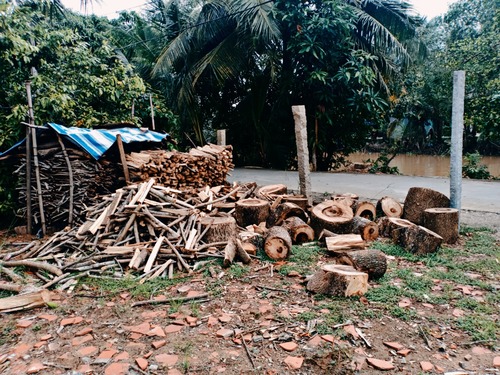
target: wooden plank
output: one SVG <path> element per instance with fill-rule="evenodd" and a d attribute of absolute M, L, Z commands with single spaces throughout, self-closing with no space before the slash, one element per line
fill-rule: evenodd
<path fill-rule="evenodd" d="M 116 139 L 119 151 L 121 161 L 124 173 L 125 180 L 127 184 L 130 182 L 130 177 L 126 158 L 122 141 L 121 134 L 116 135 Z"/>
<path fill-rule="evenodd" d="M 144 271 L 144 273 L 148 273 L 151 270 L 154 263 L 158 254 L 160 248 L 165 238 L 164 236 L 160 236 L 157 241 L 151 252 L 150 256 L 146 264 Z"/>

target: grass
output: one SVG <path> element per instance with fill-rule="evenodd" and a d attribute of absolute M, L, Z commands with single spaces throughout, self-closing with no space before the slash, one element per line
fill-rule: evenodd
<path fill-rule="evenodd" d="M 317 262 L 319 257 L 324 254 L 323 250 L 318 246 L 307 246 L 293 245 L 291 254 L 287 260 L 287 263 L 279 268 L 279 273 L 285 276 L 289 274 L 291 271 L 295 271 L 302 275 L 306 275 L 314 272 Z"/>

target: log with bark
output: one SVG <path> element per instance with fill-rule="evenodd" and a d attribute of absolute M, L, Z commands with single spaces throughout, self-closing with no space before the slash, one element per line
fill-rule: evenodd
<path fill-rule="evenodd" d="M 403 213 L 402 218 L 410 221 L 421 226 L 423 223 L 423 214 L 426 209 L 439 207 L 442 208 L 448 208 L 450 205 L 450 201 L 448 197 L 437 191 L 431 189 L 419 187 L 411 187 L 408 192 L 404 204 Z"/>
<path fill-rule="evenodd" d="M 249 198 L 240 200 L 236 203 L 234 216 L 238 225 L 243 228 L 253 224 L 259 225 L 262 222 L 266 222 L 270 212 L 270 205 L 268 201 L 260 199 L 253 198 Z"/>
<path fill-rule="evenodd" d="M 327 200 L 313 207 L 311 214 L 311 225 L 317 236 L 324 228 L 334 233 L 340 234 L 349 233 L 352 227 L 353 212 L 351 208 L 342 201 L 337 201 Z"/>
<path fill-rule="evenodd" d="M 232 237 L 236 236 L 237 229 L 236 220 L 231 216 L 205 216 L 198 219 L 205 233 L 203 237 L 206 243 L 210 243 L 228 241 Z"/>
<path fill-rule="evenodd" d="M 334 264 L 328 264 L 321 267 L 309 280 L 306 287 L 308 291 L 315 293 L 334 296 L 341 296 L 345 297 L 352 296 L 360 296 L 365 294 L 368 289 L 368 274 L 363 272 L 358 271 L 351 266 Z"/>
<path fill-rule="evenodd" d="M 266 222 L 267 227 L 278 226 L 282 225 L 285 220 L 286 219 L 293 216 L 300 217 L 303 221 L 307 223 L 309 219 L 307 214 L 302 208 L 295 204 L 290 202 L 286 202 L 280 204 L 275 208 L 271 210 Z"/>
<path fill-rule="evenodd" d="M 357 202 L 356 201 L 353 207 L 354 216 L 357 216 L 365 218 L 369 220 L 374 221 L 376 218 L 376 209 L 375 205 L 370 202 L 366 201 L 360 201 L 362 202 Z"/>
<path fill-rule="evenodd" d="M 266 253 L 271 259 L 278 260 L 282 260 L 288 258 L 291 253 L 292 249 L 292 240 L 287 230 L 283 227 L 279 226 L 274 226 L 276 227 L 271 227 L 268 231 L 264 241 L 264 249 Z"/>
<path fill-rule="evenodd" d="M 362 217 L 355 216 L 352 221 L 352 233 L 356 234 L 360 234 L 363 240 L 368 241 L 373 241 L 378 238 L 379 232 L 378 225 L 374 222 Z"/>
<path fill-rule="evenodd" d="M 376 207 L 376 211 L 377 217 L 387 216 L 388 217 L 397 217 L 397 218 L 401 217 L 403 210 L 402 205 L 393 198 L 386 196 L 378 200 Z"/>
<path fill-rule="evenodd" d="M 238 238 L 241 242 L 242 247 L 248 254 L 256 256 L 258 251 L 263 249 L 264 238 L 262 234 L 251 231 L 242 231 L 238 233 Z"/>
<path fill-rule="evenodd" d="M 423 222 L 423 226 L 440 235 L 445 243 L 453 244 L 456 243 L 459 237 L 459 213 L 457 209 L 449 208 L 429 208 L 424 211 Z"/>
<path fill-rule="evenodd" d="M 388 238 L 392 238 L 392 233 L 395 229 L 412 226 L 417 225 L 407 220 L 398 218 L 384 216 L 377 219 L 377 224 L 379 228 L 379 235 Z"/>
<path fill-rule="evenodd" d="M 382 251 L 373 249 L 368 249 L 366 250 L 360 250 L 346 251 L 338 255 L 336 259 L 337 263 L 352 266 L 357 270 L 368 274 L 370 280 L 377 279 L 383 276 L 387 269 L 387 260 L 386 256 Z"/>
<path fill-rule="evenodd" d="M 325 241 L 327 250 L 331 252 L 341 252 L 346 250 L 359 249 L 365 249 L 367 245 L 360 235 L 356 234 L 340 234 L 342 235 L 337 235 L 325 237 Z"/>
<path fill-rule="evenodd" d="M 297 194 L 285 194 L 287 195 L 282 195 L 282 202 L 286 203 L 287 202 L 294 203 L 305 211 L 308 209 L 309 205 L 307 197 L 303 195 Z"/>
<path fill-rule="evenodd" d="M 305 243 L 306 242 L 310 242 L 314 240 L 314 230 L 299 217 L 293 216 L 288 218 L 284 221 L 282 226 L 287 229 L 288 233 L 289 233 L 292 240 L 292 243 L 297 244 Z"/>
<path fill-rule="evenodd" d="M 443 241 L 442 237 L 426 228 L 418 225 L 414 225 L 410 226 L 403 226 L 392 231 L 392 238 L 395 243 L 401 246 L 410 252 L 418 255 L 422 255 L 436 252 Z"/>

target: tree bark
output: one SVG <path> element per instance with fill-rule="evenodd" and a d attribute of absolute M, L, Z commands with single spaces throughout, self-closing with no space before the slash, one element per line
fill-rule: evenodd
<path fill-rule="evenodd" d="M 403 210 L 401 204 L 394 199 L 387 196 L 380 199 L 377 203 L 376 207 L 376 211 L 377 217 L 387 216 L 388 217 L 397 217 L 397 218 L 401 217 Z"/>
<path fill-rule="evenodd" d="M 352 221 L 352 233 L 356 234 L 360 234 L 363 240 L 368 241 L 373 241 L 377 239 L 379 234 L 379 230 L 377 224 L 374 222 L 362 217 L 355 216 Z"/>
<path fill-rule="evenodd" d="M 286 219 L 283 224 L 283 227 L 286 228 L 294 244 L 301 243 L 310 242 L 314 240 L 314 230 L 308 225 L 299 217 L 293 216 Z"/>
<path fill-rule="evenodd" d="M 394 242 L 410 252 L 418 255 L 422 255 L 436 252 L 443 241 L 442 237 L 426 228 L 416 225 L 398 228 L 392 231 L 392 237 Z"/>
<path fill-rule="evenodd" d="M 235 208 L 235 218 L 238 225 L 242 227 L 246 227 L 249 225 L 255 224 L 257 225 L 262 222 L 266 222 L 269 215 L 270 206 L 268 201 L 259 199 L 250 198 L 248 199 L 243 199 L 237 202 Z"/>
<path fill-rule="evenodd" d="M 278 205 L 275 209 L 271 211 L 267 219 L 267 227 L 278 226 L 282 225 L 285 219 L 294 216 L 300 217 L 304 222 L 308 222 L 308 216 L 302 208 L 295 204 L 290 202 L 286 202 Z"/>
<path fill-rule="evenodd" d="M 339 256 L 336 260 L 341 264 L 350 265 L 359 271 L 367 273 L 370 280 L 377 279 L 384 275 L 387 269 L 387 259 L 384 253 L 379 250 L 370 249 L 366 250 L 361 250 L 347 251 Z"/>
<path fill-rule="evenodd" d="M 388 238 L 392 238 L 392 232 L 396 229 L 417 225 L 409 221 L 398 218 L 392 218 L 385 216 L 377 219 L 377 224 L 379 228 L 379 235 Z"/>
<path fill-rule="evenodd" d="M 429 208 L 424 211 L 424 227 L 425 227 L 443 237 L 443 242 L 451 244 L 456 243 L 459 237 L 459 213 L 457 209 L 449 208 Z"/>
<path fill-rule="evenodd" d="M 411 187 L 408 192 L 405 200 L 402 218 L 410 221 L 421 226 L 423 223 L 423 214 L 426 209 L 439 207 L 448 208 L 450 205 L 450 201 L 448 197 L 441 193 L 432 189 L 417 187 Z"/>
<path fill-rule="evenodd" d="M 342 296 L 346 297 L 356 295 L 360 296 L 365 294 L 368 289 L 368 274 L 356 270 L 351 266 L 331 264 L 329 265 L 324 265 L 312 276 L 307 285 L 307 290 L 315 293 L 334 296 Z"/>
<path fill-rule="evenodd" d="M 279 226 L 274 227 L 270 228 L 265 239 L 264 245 L 264 249 L 267 255 L 272 259 L 277 260 L 281 260 L 285 259 L 290 255 L 292 247 L 292 241 L 290 236 L 287 230 L 283 227 Z"/>
<path fill-rule="evenodd" d="M 311 214 L 311 225 L 314 230 L 316 235 L 319 235 L 324 228 L 332 232 L 339 234 L 349 233 L 351 229 L 352 221 L 354 215 L 352 209 L 344 203 L 340 201 L 327 200 L 313 207 Z"/>

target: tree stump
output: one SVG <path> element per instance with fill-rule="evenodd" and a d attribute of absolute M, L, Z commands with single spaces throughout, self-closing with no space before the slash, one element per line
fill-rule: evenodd
<path fill-rule="evenodd" d="M 264 249 L 267 255 L 272 259 L 277 260 L 281 260 L 285 259 L 290 255 L 292 248 L 292 241 L 290 236 L 287 230 L 283 227 L 279 226 L 275 226 L 270 228 L 265 238 L 264 245 Z"/>
<path fill-rule="evenodd" d="M 377 219 L 377 224 L 379 228 L 379 235 L 388 238 L 392 238 L 392 232 L 396 229 L 411 226 L 417 225 L 407 220 L 402 219 L 398 218 L 394 218 L 385 216 Z"/>
<path fill-rule="evenodd" d="M 394 217 L 398 218 L 402 216 L 403 209 L 402 205 L 394 199 L 390 197 L 386 196 L 377 201 L 376 210 L 377 217 L 387 216 L 388 217 Z"/>
<path fill-rule="evenodd" d="M 252 198 L 244 199 L 237 201 L 235 207 L 235 217 L 237 224 L 241 227 L 246 227 L 249 225 L 255 224 L 257 225 L 262 222 L 266 221 L 269 215 L 270 206 L 269 202 L 265 200 Z"/>
<path fill-rule="evenodd" d="M 366 201 L 362 201 L 360 202 L 356 202 L 353 207 L 354 215 L 355 216 L 363 217 L 364 218 L 374 221 L 376 217 L 376 209 L 375 205 L 370 202 Z"/>
<path fill-rule="evenodd" d="M 457 209 L 449 208 L 429 208 L 424 211 L 424 222 L 423 226 L 443 237 L 443 242 L 451 244 L 456 243 L 459 237 L 459 213 Z"/>
<path fill-rule="evenodd" d="M 273 210 L 271 208 L 271 211 L 266 222 L 267 226 L 269 227 L 282 225 L 285 219 L 294 216 L 300 217 L 304 222 L 308 222 L 308 216 L 304 210 L 296 204 L 289 202 L 284 203 L 280 204 Z"/>
<path fill-rule="evenodd" d="M 324 228 L 332 232 L 340 234 L 349 233 L 351 229 L 351 223 L 354 215 L 351 208 L 341 201 L 337 201 L 327 200 L 313 207 L 311 214 L 311 225 L 317 236 Z"/>
<path fill-rule="evenodd" d="M 374 222 L 362 217 L 355 216 L 352 221 L 352 233 L 356 234 L 360 234 L 363 240 L 368 241 L 373 241 L 378 238 L 379 232 L 378 225 Z"/>
<path fill-rule="evenodd" d="M 403 213 L 402 218 L 410 221 L 421 226 L 423 223 L 423 214 L 426 209 L 430 208 L 441 207 L 448 208 L 450 205 L 450 201 L 448 197 L 441 193 L 432 189 L 417 187 L 411 187 L 408 192 L 404 204 Z"/>
<path fill-rule="evenodd" d="M 342 235 L 337 235 L 325 237 L 325 242 L 327 250 L 331 252 L 335 252 L 356 249 L 364 249 L 366 246 L 366 242 L 362 239 L 360 235 L 356 234 L 340 234 Z"/>
<path fill-rule="evenodd" d="M 306 287 L 308 291 L 320 294 L 335 296 L 342 296 L 346 297 L 355 295 L 360 296 L 365 294 L 368 289 L 368 274 L 358 271 L 351 266 L 334 264 L 330 264 L 328 265 L 323 265 L 310 279 Z"/>
<path fill-rule="evenodd" d="M 203 238 L 206 243 L 220 242 L 227 241 L 231 238 L 235 236 L 237 229 L 236 220 L 231 216 L 220 216 L 215 217 L 211 216 L 207 216 L 199 219 L 203 229 L 204 228 L 208 227 L 207 231 Z"/>
<path fill-rule="evenodd" d="M 426 228 L 418 225 L 413 225 L 392 230 L 392 238 L 395 243 L 401 246 L 408 251 L 418 255 L 422 255 L 436 252 L 443 241 L 442 237 Z"/>
<path fill-rule="evenodd" d="M 283 195 L 287 194 L 287 186 L 283 184 L 271 184 L 273 185 L 268 185 L 258 188 L 256 194 L 255 194 L 257 198 L 267 200 L 274 200 L 275 196 L 278 195 Z"/>
<path fill-rule="evenodd" d="M 350 265 L 359 271 L 367 273 L 370 280 L 377 279 L 383 276 L 387 269 L 387 259 L 385 254 L 379 250 L 370 249 L 366 250 L 359 250 L 347 251 L 337 257 L 337 262 L 340 264 Z"/>
<path fill-rule="evenodd" d="M 286 219 L 283 224 L 283 227 L 286 228 L 294 244 L 301 243 L 310 242 L 314 240 L 314 230 L 308 225 L 299 217 L 293 216 Z"/>

